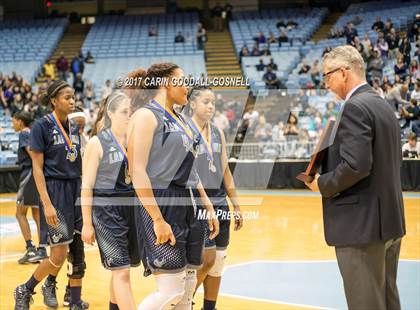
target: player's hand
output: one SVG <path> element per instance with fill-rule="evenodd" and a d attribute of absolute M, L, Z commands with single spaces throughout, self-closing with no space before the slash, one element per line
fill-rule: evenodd
<path fill-rule="evenodd" d="M 52 206 L 47 206 L 44 208 L 44 212 L 47 224 L 51 226 L 55 227 L 58 225 L 59 221 L 55 208 L 51 205 Z"/>
<path fill-rule="evenodd" d="M 176 243 L 176 240 L 171 228 L 171 227 L 163 218 L 159 218 L 153 222 L 153 226 L 156 237 L 155 245 L 160 245 L 170 241 L 170 243 L 173 247 Z"/>
<path fill-rule="evenodd" d="M 305 182 L 305 185 L 314 192 L 318 192 L 320 191 L 318 185 L 318 179 L 320 175 L 317 173 L 314 177 L 313 181 L 309 183 L 307 182 Z"/>
<path fill-rule="evenodd" d="M 235 206 L 234 209 L 234 231 L 238 231 L 239 230 L 243 227 L 243 219 L 241 211 L 239 206 Z"/>
<path fill-rule="evenodd" d="M 93 226 L 84 224 L 82 230 L 82 236 L 81 234 L 82 241 L 92 246 L 95 241 L 95 231 Z"/>
<path fill-rule="evenodd" d="M 211 212 L 209 217 L 208 222 L 210 232 L 209 239 L 212 240 L 219 234 L 219 221 L 216 214 L 213 209 L 213 211 L 209 211 Z"/>

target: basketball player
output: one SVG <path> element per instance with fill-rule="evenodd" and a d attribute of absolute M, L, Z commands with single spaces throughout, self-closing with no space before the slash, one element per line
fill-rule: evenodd
<path fill-rule="evenodd" d="M 128 134 L 128 148 L 130 168 L 136 193 L 142 204 L 140 208 L 141 215 L 138 227 L 144 243 L 145 259 L 147 266 L 155 276 L 157 284 L 157 290 L 142 301 L 137 309 L 191 309 L 196 282 L 196 269 L 201 268 L 204 239 L 204 223 L 195 219 L 196 201 L 192 193 L 192 187 L 197 186 L 206 209 L 213 215 L 214 209 L 204 190 L 200 185 L 196 174 L 191 172 L 198 142 L 184 118 L 173 109 L 174 104 L 187 105 L 187 89 L 183 86 L 163 83 L 155 86 L 142 83 L 143 90 L 154 92 L 149 96 L 154 97 L 144 107 L 137 110 L 131 117 Z M 147 71 L 139 70 L 139 74 L 145 81 L 160 78 L 183 78 L 183 71 L 176 64 L 168 63 L 153 64 Z M 214 238 L 218 233 L 218 220 L 211 216 L 209 223 L 211 233 L 210 238 Z"/>
<path fill-rule="evenodd" d="M 212 239 L 209 238 L 210 232 L 206 228 L 205 241 L 205 248 L 203 266 L 198 272 L 197 277 L 197 289 L 203 282 L 204 288 L 204 297 L 203 310 L 214 310 L 216 305 L 217 298 L 226 257 L 226 250 L 229 243 L 230 216 L 229 207 L 226 198 L 228 195 L 234 207 L 235 226 L 234 231 L 241 229 L 243 223 L 239 206 L 233 178 L 228 165 L 226 150 L 226 142 L 223 132 L 210 122 L 215 112 L 215 95 L 209 88 L 203 87 L 196 87 L 189 91 L 188 99 L 193 114 L 191 120 L 193 130 L 200 138 L 200 144 L 197 153 L 195 164 L 201 182 L 207 194 L 213 205 L 217 215 L 219 215 L 220 231 L 219 235 Z"/>
<path fill-rule="evenodd" d="M 18 163 L 21 167 L 22 171 L 20 176 L 19 187 L 17 195 L 17 202 L 16 217 L 26 244 L 26 252 L 23 257 L 18 260 L 18 264 L 32 263 L 37 262 L 46 258 L 47 254 L 45 246 L 41 246 L 42 244 L 46 244 L 46 240 L 41 241 L 40 226 L 40 220 L 39 197 L 33 177 L 32 170 L 31 151 L 29 150 L 30 124 L 32 120 L 30 113 L 23 111 L 13 114 L 12 122 L 14 130 L 19 132 Z M 36 249 L 32 242 L 30 226 L 26 216 L 29 207 L 32 211 L 32 216 L 36 224 L 38 233 L 38 238 L 40 242 L 40 247 Z"/>
<path fill-rule="evenodd" d="M 110 286 L 110 310 L 128 310 L 136 308 L 130 282 L 130 266 L 138 266 L 140 262 L 140 254 L 138 248 L 135 220 L 135 211 L 139 211 L 139 207 L 134 205 L 135 194 L 128 171 L 128 162 L 126 152 L 126 134 L 130 113 L 130 98 L 120 90 L 110 94 L 106 101 L 106 111 L 104 115 L 104 128 L 88 142 L 83 161 L 82 196 L 83 227 L 82 238 L 85 243 L 92 244 L 95 240 L 95 235 L 98 244 L 102 263 L 105 268 L 112 271 Z"/>
<path fill-rule="evenodd" d="M 81 167 L 79 129 L 69 122 L 68 116 L 74 109 L 74 90 L 64 81 L 55 81 L 47 88 L 47 93 L 43 99 L 44 103 L 52 105 L 54 111 L 35 122 L 31 131 L 30 141 L 34 178 L 41 200 L 48 230 L 48 237 L 51 250 L 49 258 L 42 261 L 28 281 L 18 286 L 14 291 L 15 303 L 15 310 L 29 309 L 29 304 L 33 302 L 32 296 L 35 288 L 41 280 L 48 276 L 42 288 L 45 305 L 54 308 L 58 307 L 56 296 L 56 276 L 67 256 L 69 264 L 68 273 L 70 280 L 71 299 L 70 310 L 84 309 L 81 299 L 81 283 L 86 268 L 83 243 L 80 237 L 82 222 L 80 207 L 75 205 L 80 193 L 80 181 Z"/>

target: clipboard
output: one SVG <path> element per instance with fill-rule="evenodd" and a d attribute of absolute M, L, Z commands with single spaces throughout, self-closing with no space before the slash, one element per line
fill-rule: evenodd
<path fill-rule="evenodd" d="M 309 183 L 313 180 L 315 175 L 321 164 L 327 148 L 323 147 L 327 144 L 331 136 L 336 122 L 334 119 L 330 118 L 327 123 L 316 146 L 314 153 L 311 156 L 311 160 L 305 172 L 302 172 L 295 177 L 300 181 Z"/>

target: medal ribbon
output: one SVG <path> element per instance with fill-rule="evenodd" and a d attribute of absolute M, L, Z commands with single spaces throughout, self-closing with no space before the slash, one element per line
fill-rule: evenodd
<path fill-rule="evenodd" d="M 124 162 L 127 166 L 128 168 L 128 161 L 126 148 L 121 145 L 120 145 L 113 134 L 111 129 L 109 129 L 109 131 L 111 138 L 121 154 L 123 155 L 123 160 Z"/>
<path fill-rule="evenodd" d="M 200 139 L 200 141 L 203 140 L 206 148 L 207 155 L 207 159 L 212 162 L 214 161 L 214 159 L 213 155 L 214 151 L 212 146 L 212 142 L 211 127 L 209 123 L 207 123 L 208 139 L 201 134 L 202 131 L 199 131 L 198 127 L 199 127 L 197 123 L 196 123 L 194 119 L 192 119 L 193 123 L 192 125 L 195 132 L 199 135 Z"/>
<path fill-rule="evenodd" d="M 64 129 L 55 111 L 53 111 L 52 115 L 52 119 L 59 132 L 65 143 L 66 150 L 70 153 L 72 152 L 72 142 L 71 140 Z M 70 120 L 69 122 L 69 128 L 70 138 L 71 136 L 71 131 Z"/>
<path fill-rule="evenodd" d="M 193 141 L 194 143 L 193 134 L 191 131 L 185 124 L 174 112 L 169 109 L 168 110 L 165 106 L 165 109 L 159 104 L 155 101 L 152 101 L 153 104 L 165 113 L 166 116 L 170 119 L 188 136 L 192 143 Z"/>

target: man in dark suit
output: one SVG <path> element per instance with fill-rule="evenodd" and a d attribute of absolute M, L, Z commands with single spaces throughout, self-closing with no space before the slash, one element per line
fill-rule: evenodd
<path fill-rule="evenodd" d="M 401 240 L 405 233 L 405 223 L 400 178 L 401 155 L 400 132 L 399 126 L 391 107 L 366 83 L 364 60 L 353 46 L 339 46 L 325 55 L 323 61 L 325 86 L 345 101 L 336 124 L 336 134 L 332 144 L 326 151 L 321 168 L 321 175 L 317 174 L 312 182 L 306 184 L 312 191 L 321 191 L 323 206 L 324 231 L 327 244 L 335 247 L 338 264 L 343 280 L 347 302 L 349 309 L 400 309 L 399 295 L 396 283 L 397 271 Z"/>

